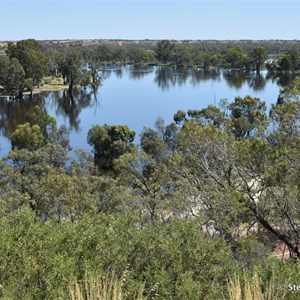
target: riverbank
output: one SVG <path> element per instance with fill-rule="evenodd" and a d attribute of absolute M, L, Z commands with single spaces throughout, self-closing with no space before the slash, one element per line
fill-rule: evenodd
<path fill-rule="evenodd" d="M 44 78 L 43 82 L 39 87 L 35 87 L 33 90 L 33 94 L 37 94 L 43 92 L 50 91 L 48 92 L 55 91 L 64 90 L 68 88 L 68 85 L 63 83 L 63 79 L 60 77 L 48 77 Z M 24 95 L 29 94 L 31 93 L 29 92 L 25 92 Z"/>
<path fill-rule="evenodd" d="M 68 89 L 69 86 L 68 85 L 63 83 L 63 79 L 59 77 L 45 77 L 40 85 L 41 86 L 35 87 L 33 89 L 32 94 L 38 94 L 42 92 L 47 92 L 58 91 Z M 1 93 L 2 91 L 3 93 L 3 87 L 0 85 L 0 98 L 11 98 L 12 96 Z M 26 91 L 22 94 L 25 95 L 30 95 L 31 93 L 30 91 Z"/>

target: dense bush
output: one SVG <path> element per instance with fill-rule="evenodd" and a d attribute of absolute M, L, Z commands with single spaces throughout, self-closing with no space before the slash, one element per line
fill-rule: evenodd
<path fill-rule="evenodd" d="M 209 239 L 203 234 L 196 221 L 176 219 L 167 224 L 159 223 L 151 225 L 145 228 L 139 228 L 136 224 L 136 220 L 130 217 L 101 215 L 94 219 L 87 217 L 76 223 L 65 221 L 59 223 L 52 221 L 44 222 L 35 220 L 33 213 L 27 209 L 23 209 L 18 212 L 1 219 L 0 224 L 1 236 L 0 255 L 2 295 L 5 299 L 56 299 L 60 296 L 67 297 L 69 282 L 74 278 L 81 281 L 88 274 L 104 275 L 113 273 L 120 279 L 125 273 L 124 290 L 128 300 L 137 293 L 140 286 L 145 283 L 145 294 L 156 295 L 155 299 L 197 299 L 218 297 L 222 294 L 227 275 L 235 270 L 235 264 L 232 258 L 230 250 L 220 238 Z"/>

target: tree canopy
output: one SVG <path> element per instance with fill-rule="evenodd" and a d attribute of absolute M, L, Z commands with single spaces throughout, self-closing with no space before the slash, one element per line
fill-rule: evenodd
<path fill-rule="evenodd" d="M 95 149 L 93 149 L 95 157 L 101 168 L 106 169 L 112 169 L 113 165 L 113 161 L 121 155 L 127 152 L 130 152 L 133 146 L 133 141 L 135 137 L 135 132 L 129 129 L 127 125 L 106 125 L 102 126 L 98 125 L 94 125 L 88 132 L 87 141 Z"/>

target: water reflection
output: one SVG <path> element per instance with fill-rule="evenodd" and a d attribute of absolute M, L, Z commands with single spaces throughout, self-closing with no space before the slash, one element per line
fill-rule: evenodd
<path fill-rule="evenodd" d="M 295 79 L 296 75 L 294 74 L 287 73 L 283 73 L 279 75 L 281 76 L 275 76 L 272 74 L 267 74 L 266 79 L 268 80 L 272 80 L 272 82 L 276 82 L 278 86 L 282 87 L 286 87 L 288 85 Z"/>
<path fill-rule="evenodd" d="M 190 82 L 194 87 L 202 82 L 213 80 L 217 81 L 221 80 L 220 74 L 220 70 L 214 69 L 206 71 L 202 69 L 182 68 L 171 68 L 166 66 L 162 66 L 155 69 L 155 77 L 154 81 L 157 85 L 157 86 L 163 90 L 167 90 L 175 86 L 182 86 Z"/>
<path fill-rule="evenodd" d="M 103 69 L 99 72 L 100 74 L 100 79 L 101 81 L 105 81 L 105 80 L 109 79 L 112 74 L 113 71 L 114 70 L 105 68 Z"/>
<path fill-rule="evenodd" d="M 124 69 L 120 68 L 116 70 L 115 71 L 116 76 L 118 79 L 122 79 L 123 75 L 123 70 Z"/>
<path fill-rule="evenodd" d="M 10 149 L 10 144 L 8 138 L 18 125 L 26 122 L 30 122 L 35 104 L 39 106 L 58 119 L 58 126 L 65 124 L 71 130 L 71 144 L 74 149 L 81 147 L 85 148 L 85 141 L 86 135 L 91 126 L 98 123 L 118 124 L 126 124 L 138 133 L 145 126 L 152 126 L 159 115 L 168 122 L 172 122 L 173 115 L 177 110 L 200 109 L 212 103 L 214 99 L 219 100 L 223 98 L 233 99 L 239 94 L 250 95 L 253 91 L 257 97 L 264 98 L 273 103 L 277 100 L 280 87 L 286 85 L 292 78 L 287 75 L 280 78 L 275 78 L 262 72 L 261 75 L 236 73 L 215 69 L 205 73 L 203 69 L 183 68 L 173 68 L 165 66 L 134 67 L 130 66 L 105 66 L 99 73 L 101 80 L 101 85 L 82 89 L 75 89 L 73 95 L 68 94 L 68 90 L 51 92 L 34 95 L 32 100 L 28 99 L 18 100 L 0 99 L 0 133 L 1 155 L 6 154 L 3 149 Z"/>
<path fill-rule="evenodd" d="M 153 67 L 147 67 L 142 68 L 137 66 L 132 66 L 130 67 L 129 68 L 129 78 L 133 80 L 138 80 L 142 79 L 147 75 L 152 74 L 153 71 Z"/>
<path fill-rule="evenodd" d="M 12 100 L 8 100 L 0 97 L 0 132 L 2 136 L 9 138 L 10 136 L 16 129 L 19 124 L 22 124 L 27 122 L 32 123 L 33 118 L 34 106 L 38 105 L 45 110 L 44 103 L 45 105 L 45 99 L 44 95 L 34 95 L 33 99 Z"/>
<path fill-rule="evenodd" d="M 220 70 L 216 69 L 206 70 L 206 71 L 202 69 L 198 69 L 191 73 L 191 77 L 190 81 L 194 88 L 197 84 L 198 86 L 200 82 L 204 82 L 214 80 L 212 81 L 220 82 L 221 80 L 221 74 Z"/>
<path fill-rule="evenodd" d="M 176 77 L 174 74 L 174 69 L 172 68 L 165 67 L 161 66 L 163 67 L 157 67 L 155 71 L 155 77 L 154 81 L 162 90 L 166 90 L 175 85 L 176 83 Z"/>
<path fill-rule="evenodd" d="M 255 76 L 251 77 L 251 79 L 249 83 L 249 86 L 255 91 L 263 90 L 264 89 L 266 85 L 266 81 L 265 77 L 259 74 L 255 74 Z"/>
<path fill-rule="evenodd" d="M 244 84 L 249 84 L 251 79 L 250 76 L 246 76 L 242 73 L 238 71 L 224 71 L 223 75 L 225 80 L 227 84 L 230 88 L 234 88 L 237 90 L 241 89 Z"/>
<path fill-rule="evenodd" d="M 75 88 L 71 94 L 68 90 L 60 91 L 56 91 L 52 92 L 50 96 L 52 103 L 56 108 L 56 115 L 60 115 L 66 117 L 68 117 L 69 121 L 69 126 L 70 130 L 74 130 L 78 132 L 80 128 L 80 119 L 79 117 L 82 109 L 93 106 L 98 101 L 97 94 L 100 86 L 94 86 L 94 88 L 84 89 Z"/>
<path fill-rule="evenodd" d="M 252 90 L 256 91 L 263 90 L 266 86 L 267 82 L 266 77 L 260 74 L 255 73 L 245 74 L 238 71 L 225 71 L 223 74 L 225 80 L 227 84 L 230 88 L 234 88 L 237 90 L 241 89 L 246 83 Z"/>
<path fill-rule="evenodd" d="M 122 79 L 122 78 L 124 74 L 124 70 L 125 72 L 127 68 L 131 66 L 122 67 L 124 66 L 112 66 L 106 65 L 102 67 L 102 68 L 99 72 L 100 77 L 101 81 L 102 82 L 109 79 L 112 75 L 115 75 L 118 79 Z"/>

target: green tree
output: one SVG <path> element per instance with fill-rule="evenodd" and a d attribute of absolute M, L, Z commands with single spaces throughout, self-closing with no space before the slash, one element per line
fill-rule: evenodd
<path fill-rule="evenodd" d="M 240 47 L 236 46 L 238 47 L 229 48 L 225 54 L 225 56 L 224 58 L 226 63 L 229 68 L 234 69 L 241 69 L 246 68 L 246 66 L 249 62 L 249 58 L 247 53 Z"/>
<path fill-rule="evenodd" d="M 165 164 L 155 161 L 156 157 L 153 158 L 142 151 L 135 151 L 137 152 L 128 153 L 123 155 L 117 160 L 115 164 L 119 174 L 119 181 L 132 188 L 135 201 L 131 205 L 138 211 L 140 211 L 141 219 L 142 224 L 147 224 L 149 220 L 153 222 L 155 221 L 167 219 L 168 215 L 171 211 L 170 193 L 172 182 L 169 177 L 167 168 Z M 173 204 L 175 208 L 175 200 Z"/>
<path fill-rule="evenodd" d="M 294 48 L 290 49 L 287 52 L 290 58 L 291 68 L 292 72 L 299 70 L 300 64 L 300 54 L 298 49 Z"/>
<path fill-rule="evenodd" d="M 292 256 L 299 257 L 300 253 L 298 246 L 299 240 L 299 227 L 297 223 L 299 216 L 297 209 L 298 195 L 298 185 L 297 181 L 299 160 L 299 107 L 290 102 L 279 104 L 273 113 L 274 131 L 266 139 L 264 135 L 235 140 L 223 129 L 218 129 L 210 125 L 205 127 L 194 121 L 187 121 L 179 134 L 179 149 L 173 157 L 169 168 L 178 178 L 178 184 L 182 186 L 181 190 L 186 196 L 186 208 L 190 207 L 194 215 L 198 215 L 200 220 L 211 230 L 219 232 L 232 246 L 234 253 L 239 249 L 238 237 L 240 229 L 249 227 L 256 223 L 277 240 L 286 245 Z"/>
<path fill-rule="evenodd" d="M 19 41 L 15 44 L 13 43 L 9 43 L 7 53 L 11 59 L 14 58 L 18 59 L 24 70 L 26 79 L 32 78 L 34 85 L 39 85 L 43 77 L 47 74 L 48 70 L 48 60 L 44 51 L 42 47 L 36 40 L 32 39 L 25 40 Z"/>
<path fill-rule="evenodd" d="M 44 144 L 44 136 L 40 127 L 36 124 L 31 126 L 29 123 L 24 123 L 26 124 L 19 125 L 12 135 L 11 136 L 12 149 L 22 149 L 24 148 L 30 150 L 35 150 Z"/>
<path fill-rule="evenodd" d="M 279 67 L 278 71 L 284 73 L 286 73 L 290 71 L 292 67 L 291 58 L 288 53 L 283 53 L 281 54 L 280 54 L 277 62 Z"/>
<path fill-rule="evenodd" d="M 31 121 L 31 125 L 33 125 L 37 124 L 40 128 L 42 131 L 44 138 L 45 143 L 52 141 L 53 141 L 53 138 L 57 131 L 57 126 L 56 119 L 52 116 L 50 116 L 42 106 L 36 105 L 34 108 Z"/>
<path fill-rule="evenodd" d="M 199 221 L 208 232 L 217 232 L 223 236 L 231 245 L 234 252 L 236 251 L 236 243 L 242 223 L 247 222 L 244 216 L 245 212 L 239 203 L 235 191 L 235 186 L 238 180 L 238 174 L 233 172 L 234 156 L 232 152 L 232 148 L 234 144 L 234 137 L 227 133 L 223 129 L 219 129 L 211 125 L 205 126 L 201 125 L 198 121 L 192 120 L 185 123 L 178 136 L 179 141 L 179 145 L 178 149 L 169 162 L 168 167 L 177 186 L 178 196 L 181 200 L 183 209 L 182 214 L 189 216 L 198 216 Z"/>
<path fill-rule="evenodd" d="M 161 62 L 165 64 L 171 60 L 172 53 L 174 48 L 174 44 L 168 40 L 162 40 L 158 42 L 155 49 L 155 54 L 157 59 Z"/>
<path fill-rule="evenodd" d="M 73 89 L 74 85 L 79 84 L 83 76 L 83 74 L 81 68 L 81 60 L 78 54 L 73 50 L 69 50 L 63 54 L 59 62 L 59 70 L 62 75 L 64 82 L 64 83 L 69 85 L 69 90 L 70 94 L 73 94 Z"/>
<path fill-rule="evenodd" d="M 288 85 L 282 89 L 281 89 L 277 100 L 277 104 L 292 102 L 296 103 L 300 101 L 300 77 L 298 76 Z"/>
<path fill-rule="evenodd" d="M 89 145 L 93 146 L 93 149 L 96 161 L 100 166 L 101 168 L 111 170 L 113 167 L 113 161 L 121 155 L 127 152 L 129 152 L 134 148 L 133 141 L 135 137 L 135 132 L 131 130 L 125 125 L 106 125 L 102 126 L 98 125 L 94 125 L 89 131 L 87 136 L 87 140 Z"/>
<path fill-rule="evenodd" d="M 198 51 L 194 59 L 194 64 L 199 67 L 203 68 L 204 71 L 208 71 L 210 66 L 215 64 L 217 63 L 212 60 L 217 58 L 215 57 L 213 57 L 209 52 L 205 51 Z"/>
<path fill-rule="evenodd" d="M 166 158 L 174 153 L 176 149 L 177 145 L 177 135 L 179 127 L 173 122 L 167 126 L 162 118 L 158 118 L 155 123 L 155 129 L 148 128 L 144 128 L 141 134 L 141 139 L 140 143 L 142 148 L 144 152 L 151 156 L 156 162 L 163 162 Z"/>
<path fill-rule="evenodd" d="M 154 58 L 152 52 L 146 50 L 141 47 L 130 47 L 132 48 L 128 49 L 128 58 L 130 62 L 131 63 L 135 65 L 140 65 L 144 63 L 146 63 L 153 62 Z"/>
<path fill-rule="evenodd" d="M 142 148 L 144 152 L 151 156 L 158 161 L 160 161 L 164 156 L 165 150 L 165 146 L 164 142 L 162 138 L 156 130 L 149 128 L 144 128 L 141 134 L 141 138 L 140 143 Z"/>
<path fill-rule="evenodd" d="M 6 56 L 2 56 L 1 58 L 0 56 L 0 83 L 8 94 L 15 97 L 22 98 L 25 85 L 25 73 L 23 68 L 18 59 L 14 58 L 10 59 Z"/>
<path fill-rule="evenodd" d="M 258 98 L 253 97 L 249 96 L 249 95 L 243 98 L 239 97 L 235 97 L 234 102 L 227 105 L 230 112 L 230 119 L 227 125 L 231 130 L 237 139 L 247 138 L 254 135 L 254 134 L 261 133 L 264 131 L 268 123 L 268 120 L 266 114 L 266 104 Z"/>
<path fill-rule="evenodd" d="M 188 48 L 184 45 L 178 45 L 174 44 L 173 49 L 172 47 L 171 57 L 172 63 L 176 66 L 187 66 L 191 64 L 192 58 Z"/>
<path fill-rule="evenodd" d="M 103 64 L 108 62 L 111 60 L 112 56 L 112 50 L 109 46 L 104 44 L 101 44 L 96 47 L 92 47 L 88 49 L 86 54 L 87 58 L 86 59 L 90 68 L 92 77 L 92 81 L 95 85 L 99 80 L 98 75 L 98 73 Z"/>
<path fill-rule="evenodd" d="M 262 66 L 267 58 L 267 52 L 265 48 L 263 47 L 255 47 L 250 53 L 250 58 L 255 67 L 257 73 L 260 73 L 260 70 Z"/>
<path fill-rule="evenodd" d="M 226 113 L 218 107 L 212 105 L 208 105 L 207 108 L 205 108 L 201 110 L 188 110 L 188 116 L 193 119 L 199 119 L 203 125 L 207 126 L 208 125 L 212 125 L 219 128 L 223 126 L 224 128 Z"/>
<path fill-rule="evenodd" d="M 209 125 L 213 125 L 217 127 L 221 127 L 222 125 L 224 128 L 226 117 L 226 113 L 219 108 L 215 106 L 209 105 L 208 107 L 201 110 L 188 110 L 187 114 L 186 112 L 180 110 L 175 114 L 173 118 L 176 123 L 177 124 L 184 123 L 190 120 L 197 120 L 202 124 L 206 126 Z"/>

